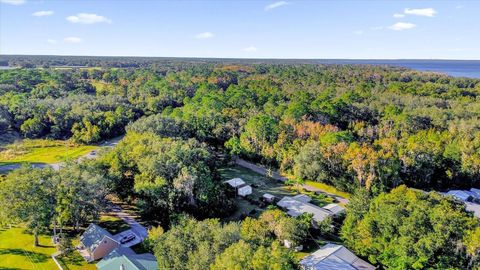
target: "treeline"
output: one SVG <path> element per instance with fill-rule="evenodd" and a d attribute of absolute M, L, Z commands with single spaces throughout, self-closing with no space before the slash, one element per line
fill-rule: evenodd
<path fill-rule="evenodd" d="M 87 162 L 82 164 L 68 164 L 64 169 L 57 171 L 50 168 L 38 169 L 33 169 L 27 165 L 10 173 L 0 180 L 0 226 L 20 224 L 30 230 L 34 236 L 34 245 L 38 246 L 38 236 L 43 233 L 49 233 L 54 227 L 58 233 L 62 233 L 62 229 L 68 227 L 78 230 L 90 222 L 98 220 L 101 212 L 105 210 L 107 200 L 106 196 L 111 192 L 101 172 L 93 162 Z"/>
<path fill-rule="evenodd" d="M 379 66 L 274 64 L 230 64 L 173 61 L 169 64 L 147 68 L 71 69 L 29 69 L 5 70 L 0 72 L 0 130 L 14 129 L 27 137 L 71 138 L 90 144 L 125 132 L 125 127 L 130 123 L 129 129 L 138 133 L 151 132 L 163 137 L 193 138 L 221 150 L 276 168 L 299 179 L 307 179 L 331 184 L 343 190 L 352 191 L 361 185 L 377 193 L 404 184 L 412 187 L 441 189 L 479 185 L 480 160 L 479 104 L 480 80 L 452 77 Z"/>

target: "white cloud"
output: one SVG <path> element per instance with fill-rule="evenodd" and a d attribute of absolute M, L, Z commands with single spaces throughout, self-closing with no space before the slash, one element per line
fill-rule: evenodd
<path fill-rule="evenodd" d="M 364 31 L 362 30 L 357 30 L 353 32 L 355 35 L 363 35 L 364 33 Z"/>
<path fill-rule="evenodd" d="M 404 11 L 405 14 L 413 15 L 430 17 L 434 17 L 437 12 L 432 8 L 414 9 L 406 8 Z"/>
<path fill-rule="evenodd" d="M 14 5 L 21 5 L 26 3 L 26 0 L 0 0 L 1 3 L 9 4 Z"/>
<path fill-rule="evenodd" d="M 95 14 L 87 13 L 79 13 L 76 15 L 68 16 L 66 19 L 72 23 L 90 24 L 99 23 L 111 23 L 113 22 L 109 19 L 103 16 Z"/>
<path fill-rule="evenodd" d="M 83 42 L 83 39 L 82 39 L 78 37 L 66 37 L 65 39 L 64 37 L 64 42 L 69 43 L 79 43 Z"/>
<path fill-rule="evenodd" d="M 274 3 L 273 3 L 266 6 L 265 5 L 265 9 L 266 11 L 270 10 L 283 6 L 288 5 L 289 3 L 285 1 L 279 1 Z"/>
<path fill-rule="evenodd" d="M 203 33 L 199 33 L 195 35 L 195 38 L 198 39 L 208 39 L 214 37 L 214 34 L 210 32 L 201 32 Z"/>
<path fill-rule="evenodd" d="M 246 52 L 255 52 L 259 50 L 254 46 L 251 46 L 241 49 Z"/>
<path fill-rule="evenodd" d="M 393 17 L 396 18 L 404 18 L 405 16 L 405 14 L 400 14 L 396 13 L 398 14 L 394 14 Z"/>
<path fill-rule="evenodd" d="M 50 16 L 54 14 L 54 11 L 38 11 L 31 14 L 34 16 L 39 17 Z"/>
<path fill-rule="evenodd" d="M 53 39 L 47 39 L 47 42 L 50 44 L 57 44 L 58 43 L 57 40 Z"/>
<path fill-rule="evenodd" d="M 416 26 L 415 24 L 411 23 L 402 22 L 398 22 L 391 26 L 388 27 L 391 29 L 397 31 L 401 31 L 415 28 Z"/>

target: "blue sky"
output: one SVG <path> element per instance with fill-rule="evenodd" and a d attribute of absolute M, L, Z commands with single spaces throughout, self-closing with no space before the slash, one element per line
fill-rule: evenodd
<path fill-rule="evenodd" d="M 94 0 L 0 0 L 0 54 L 29 54 L 139 56 L 276 58 L 346 58 L 369 59 L 480 59 L 480 1 L 365 1 L 210 1 Z"/>

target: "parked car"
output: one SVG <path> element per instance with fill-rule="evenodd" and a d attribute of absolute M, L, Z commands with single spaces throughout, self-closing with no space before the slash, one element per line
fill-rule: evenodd
<path fill-rule="evenodd" d="M 129 242 L 135 239 L 135 235 L 134 234 L 130 234 L 125 236 L 120 240 L 121 245 L 122 244 L 124 244 Z"/>

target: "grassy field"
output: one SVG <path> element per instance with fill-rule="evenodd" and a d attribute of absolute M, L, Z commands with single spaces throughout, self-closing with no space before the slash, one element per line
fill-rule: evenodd
<path fill-rule="evenodd" d="M 12 228 L 10 229 L 0 229 L 0 269 L 40 269 L 51 270 L 58 269 L 51 256 L 52 254 L 56 252 L 56 248 L 52 245 L 51 238 L 47 235 L 41 235 L 39 239 L 40 247 L 33 247 L 33 236 L 25 231 L 23 228 Z M 97 269 L 94 264 L 88 264 L 80 256 L 77 252 L 73 252 L 67 256 L 60 257 L 59 261 L 65 266 L 64 269 L 78 270 L 82 269 L 89 270 Z"/>
<path fill-rule="evenodd" d="M 87 263 L 81 255 L 76 251 L 73 251 L 69 253 L 68 254 L 57 257 L 57 259 L 62 266 L 63 270 L 96 270 L 97 268 L 94 263 Z"/>
<path fill-rule="evenodd" d="M 21 163 L 25 162 L 34 163 L 49 163 L 47 164 L 62 162 L 68 159 L 74 159 L 98 148 L 98 146 L 84 145 L 73 144 L 67 141 L 53 140 L 35 139 L 33 140 L 28 139 L 11 144 L 4 147 L 5 149 L 0 152 L 0 165 L 6 165 L 14 163 Z"/>
<path fill-rule="evenodd" d="M 0 230 L 0 269 L 55 269 L 57 268 L 54 262 L 50 257 L 56 250 L 51 243 L 51 238 L 43 234 L 39 240 L 41 247 L 33 247 L 33 235 L 24 232 L 24 229 L 20 228 L 13 228 L 11 229 L 4 229 Z"/>
<path fill-rule="evenodd" d="M 316 182 L 310 181 L 306 181 L 305 184 L 321 189 L 329 193 L 337 195 L 344 198 L 349 199 L 351 195 L 350 193 L 340 191 L 336 189 L 336 188 L 323 183 Z"/>

